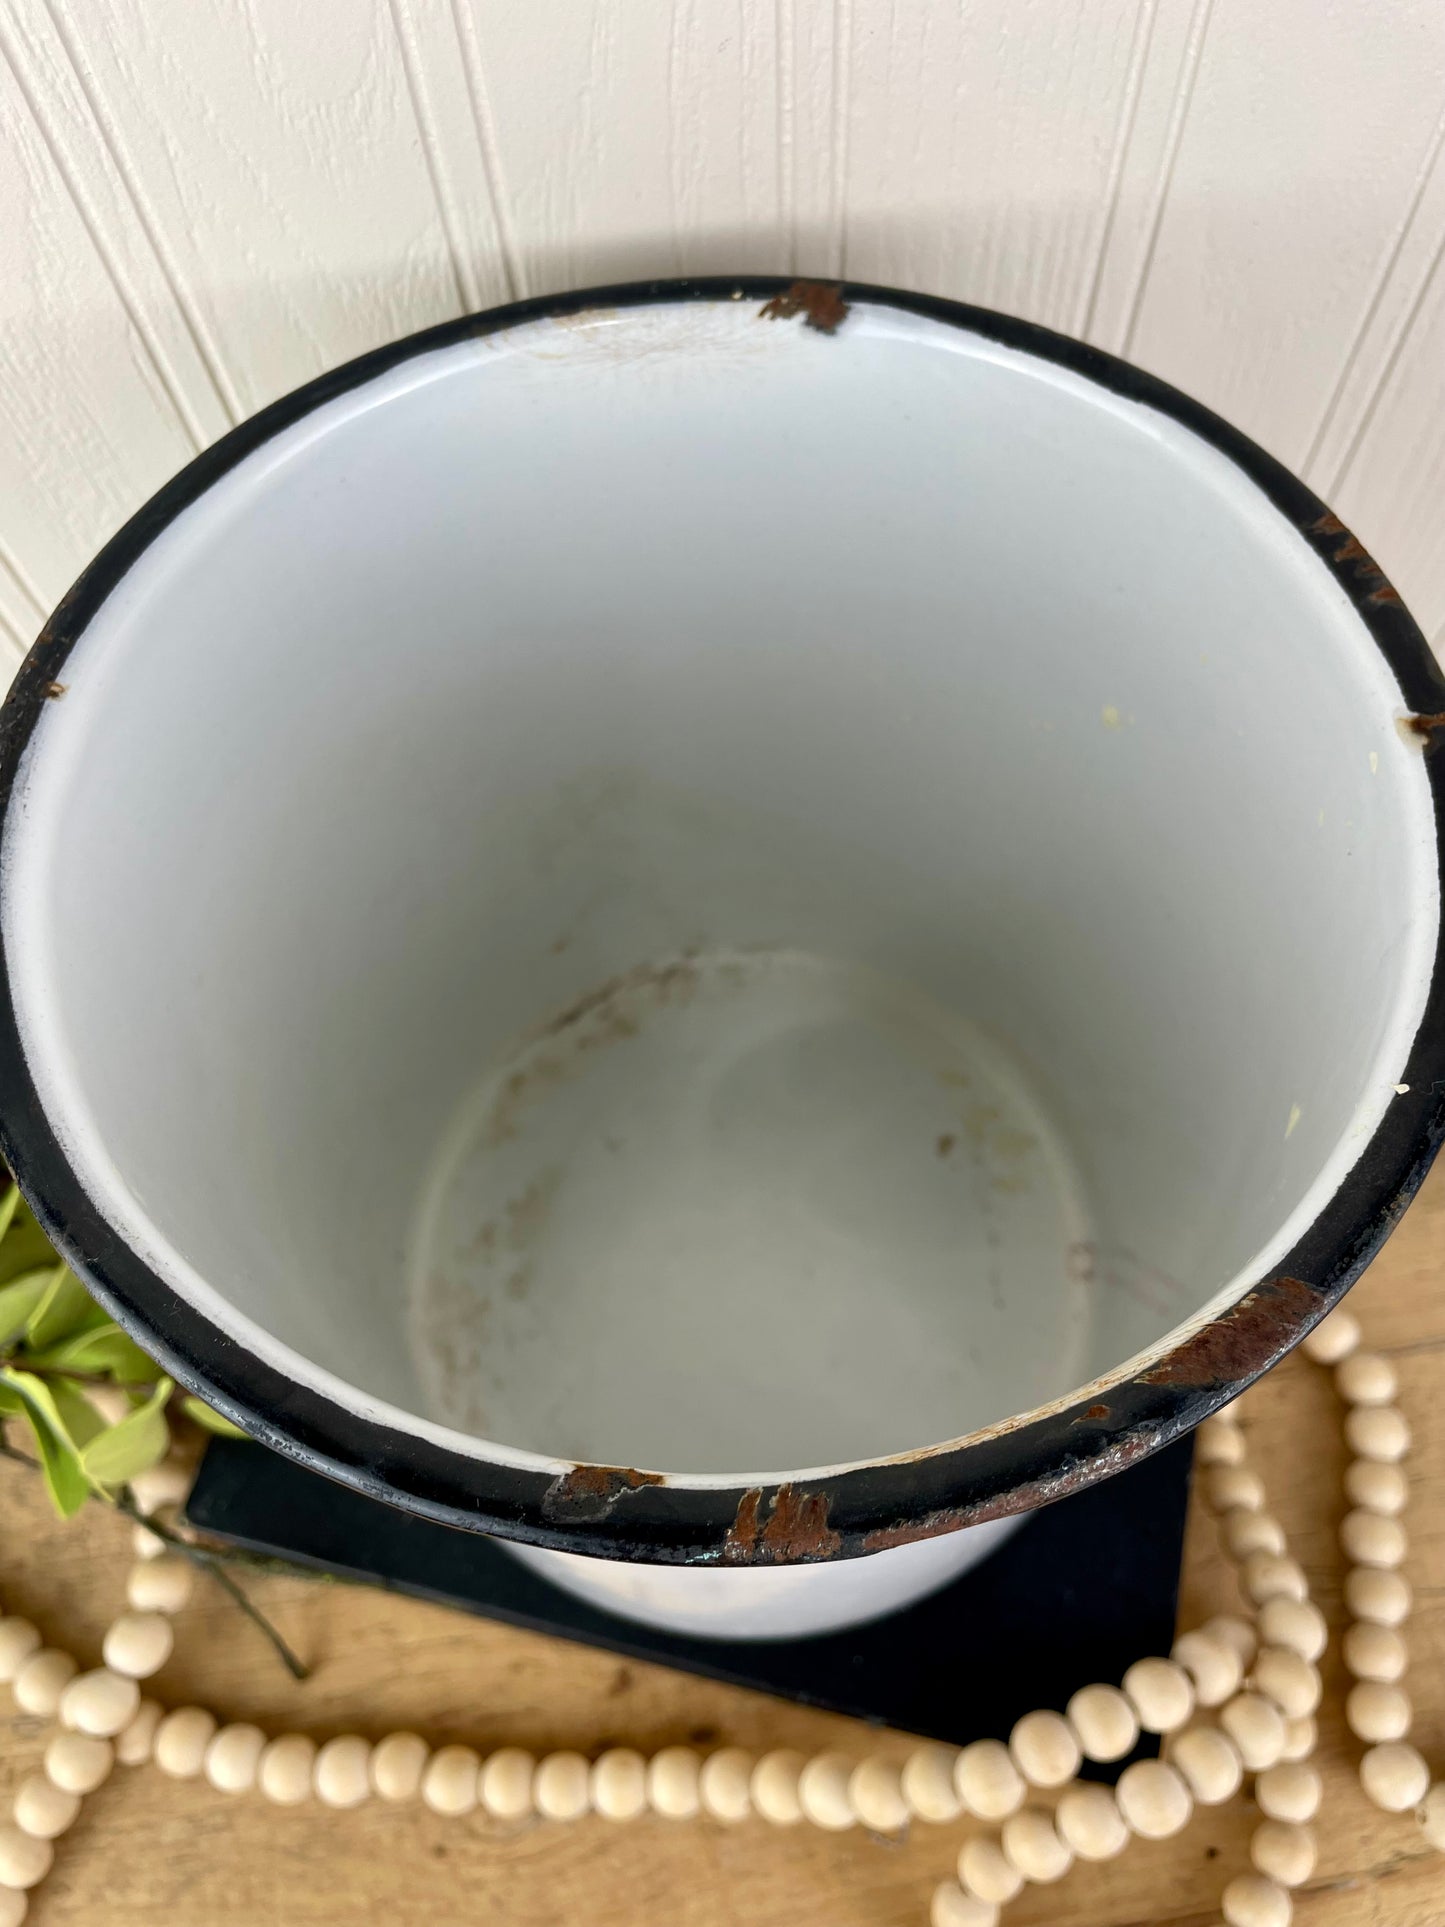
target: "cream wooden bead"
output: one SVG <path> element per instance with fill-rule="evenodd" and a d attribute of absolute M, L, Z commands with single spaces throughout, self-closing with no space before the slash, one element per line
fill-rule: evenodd
<path fill-rule="evenodd" d="M 47 1777 L 62 1790 L 84 1795 L 96 1790 L 108 1776 L 114 1763 L 115 1753 L 110 1741 L 78 1733 L 60 1732 L 52 1736 L 46 1747 L 43 1762 Z"/>
<path fill-rule="evenodd" d="M 1227 1927 L 1289 1927 L 1293 1917 L 1293 1903 L 1288 1891 L 1261 1874 L 1246 1874 L 1237 1877 L 1226 1886 L 1221 1901 L 1221 1908 Z"/>
<path fill-rule="evenodd" d="M 544 1818 L 555 1821 L 572 1821 L 586 1811 L 590 1787 L 590 1766 L 581 1754 L 568 1750 L 562 1750 L 545 1755 L 537 1764 L 533 1782 L 532 1797 L 537 1811 Z"/>
<path fill-rule="evenodd" d="M 910 1816 L 910 1807 L 903 1793 L 899 1768 L 876 1756 L 871 1756 L 855 1766 L 848 1787 L 848 1797 L 853 1810 L 861 1824 L 872 1832 L 885 1835 L 899 1833 L 907 1826 Z"/>
<path fill-rule="evenodd" d="M 699 1773 L 699 1796 L 702 1807 L 712 1818 L 727 1824 L 736 1824 L 748 1818 L 752 1812 L 750 1785 L 754 1762 L 752 1756 L 741 1748 L 722 1748 L 705 1758 Z"/>
<path fill-rule="evenodd" d="M 387 1735 L 373 1747 L 369 1763 L 369 1773 L 372 1790 L 378 1797 L 393 1804 L 412 1800 L 420 1794 L 423 1776 L 429 1756 L 429 1748 L 420 1735 L 402 1729 Z"/>
<path fill-rule="evenodd" d="M 313 1793 L 315 1765 L 318 1751 L 315 1741 L 303 1734 L 287 1734 L 272 1740 L 263 1750 L 258 1764 L 257 1783 L 261 1794 L 273 1804 L 286 1807 L 299 1805 L 310 1799 Z"/>
<path fill-rule="evenodd" d="M 1311 1757 L 1316 1749 L 1318 1736 L 1316 1722 L 1313 1716 L 1285 1719 L 1285 1738 L 1280 1760 L 1290 1763 L 1305 1761 Z"/>
<path fill-rule="evenodd" d="M 1287 1541 L 1282 1526 L 1273 1516 L 1265 1512 L 1234 1511 L 1225 1515 L 1221 1521 L 1221 1529 L 1227 1551 L 1234 1561 L 1241 1564 L 1254 1552 L 1264 1552 L 1281 1557 L 1286 1551 Z"/>
<path fill-rule="evenodd" d="M 1195 1703 L 1194 1689 L 1188 1675 L 1182 1666 L 1170 1660 L 1150 1657 L 1135 1662 L 1124 1674 L 1122 1686 L 1144 1731 L 1161 1734 L 1172 1732 L 1183 1726 L 1193 1714 Z"/>
<path fill-rule="evenodd" d="M 592 1808 L 605 1818 L 618 1823 L 635 1819 L 647 1810 L 647 1761 L 634 1749 L 617 1747 L 605 1750 L 592 1765 L 590 1795 Z"/>
<path fill-rule="evenodd" d="M 1362 1757 L 1359 1770 L 1362 1787 L 1373 1804 L 1387 1812 L 1398 1813 L 1420 1806 L 1430 1788 L 1430 1774 L 1425 1760 L 1413 1746 L 1401 1741 L 1378 1744 L 1368 1749 Z"/>
<path fill-rule="evenodd" d="M 846 1831 L 858 1822 L 848 1793 L 854 1764 L 849 1757 L 840 1753 L 826 1752 L 810 1758 L 800 1774 L 798 1796 L 805 1818 L 821 1828 L 832 1831 Z"/>
<path fill-rule="evenodd" d="M 1346 1698 L 1345 1715 L 1347 1724 L 1354 1735 L 1368 1744 L 1399 1740 L 1408 1735 L 1414 1711 L 1408 1695 L 1396 1685 L 1363 1680 L 1352 1687 Z"/>
<path fill-rule="evenodd" d="M 1407 1503 L 1409 1490 L 1407 1477 L 1401 1465 L 1360 1458 L 1351 1461 L 1344 1474 L 1344 1490 L 1352 1505 L 1364 1510 L 1395 1518 L 1402 1513 Z"/>
<path fill-rule="evenodd" d="M 1340 1644 L 1346 1669 L 1357 1679 L 1382 1683 L 1397 1683 L 1407 1671 L 1408 1653 L 1404 1637 L 1395 1629 L 1360 1620 L 1347 1628 Z"/>
<path fill-rule="evenodd" d="M 1169 1761 L 1184 1778 L 1195 1801 L 1200 1805 L 1215 1806 L 1232 1798 L 1242 1784 L 1243 1766 L 1238 1750 L 1226 1734 L 1213 1726 L 1201 1726 L 1179 1733 L 1169 1747 Z"/>
<path fill-rule="evenodd" d="M 1281 1758 L 1285 1740 L 1284 1717 L 1272 1701 L 1258 1694 L 1243 1692 L 1232 1699 L 1219 1711 L 1219 1724 L 1236 1746 L 1246 1769 L 1252 1772 L 1262 1772 L 1277 1764 Z"/>
<path fill-rule="evenodd" d="M 112 1672 L 134 1680 L 149 1678 L 161 1669 L 169 1658 L 174 1646 L 174 1629 L 168 1617 L 157 1612 L 123 1614 L 115 1620 L 105 1635 L 101 1652 L 106 1665 Z"/>
<path fill-rule="evenodd" d="M 1080 1744 L 1067 1720 L 1056 1712 L 1041 1710 L 1024 1715 L 1013 1727 L 1008 1744 L 1009 1754 L 1016 1768 L 1031 1785 L 1041 1788 L 1054 1788 L 1065 1784 L 1077 1774 L 1081 1759 Z"/>
<path fill-rule="evenodd" d="M 115 1739 L 115 1756 L 119 1763 L 128 1766 L 137 1766 L 147 1763 L 152 1757 L 155 1736 L 165 1710 L 155 1701 L 143 1698 L 134 1717 Z"/>
<path fill-rule="evenodd" d="M 158 1768 L 170 1777 L 181 1779 L 194 1779 L 202 1772 L 206 1751 L 217 1727 L 217 1721 L 209 1711 L 196 1707 L 183 1707 L 166 1715 L 158 1726 L 153 1746 L 153 1757 Z"/>
<path fill-rule="evenodd" d="M 134 1679 L 116 1672 L 107 1666 L 80 1674 L 68 1684 L 62 1693 L 58 1710 L 59 1721 L 67 1727 L 97 1737 L 111 1738 L 125 1727 L 134 1716 L 140 1702 L 140 1690 Z"/>
<path fill-rule="evenodd" d="M 798 1780 L 805 1762 L 804 1756 L 792 1749 L 776 1749 L 762 1756 L 754 1770 L 750 1789 L 754 1807 L 760 1815 L 774 1825 L 790 1826 L 802 1820 L 802 1809 L 798 1799 Z"/>
<path fill-rule="evenodd" d="M 1282 1596 L 1300 1600 L 1307 1598 L 1308 1586 L 1304 1573 L 1295 1560 L 1262 1552 L 1249 1555 L 1241 1566 L 1241 1581 L 1246 1594 L 1256 1606 L 1261 1606 L 1270 1598 Z"/>
<path fill-rule="evenodd" d="M 1259 1613 L 1258 1624 L 1261 1647 L 1277 1647 L 1291 1651 L 1312 1665 L 1318 1662 L 1328 1647 L 1328 1628 L 1322 1613 L 1311 1601 L 1280 1596 L 1266 1601 Z"/>
<path fill-rule="evenodd" d="M 0 1927 L 22 1927 L 28 1911 L 27 1895 L 22 1891 L 14 1889 L 0 1888 Z"/>
<path fill-rule="evenodd" d="M 42 1648 L 28 1657 L 18 1670 L 11 1685 L 17 1706 L 24 1712 L 40 1717 L 51 1718 L 56 1714 L 64 1691 L 78 1671 L 77 1663 L 70 1655 L 55 1649 Z"/>
<path fill-rule="evenodd" d="M 473 1811 L 478 1803 L 478 1785 L 481 1762 L 478 1754 L 467 1745 L 451 1744 L 442 1747 L 432 1754 L 424 1769 L 420 1789 L 422 1801 L 431 1811 L 446 1817 L 459 1817 Z"/>
<path fill-rule="evenodd" d="M 1214 1467 L 1207 1472 L 1205 1483 L 1206 1494 L 1212 1507 L 1222 1515 L 1237 1510 L 1256 1512 L 1264 1509 L 1266 1498 L 1265 1488 L 1260 1477 L 1245 1465 Z"/>
<path fill-rule="evenodd" d="M 1139 1723 L 1133 1707 L 1125 1694 L 1113 1686 L 1096 1684 L 1080 1688 L 1069 1700 L 1066 1714 L 1082 1754 L 1091 1760 L 1106 1763 L 1122 1758 L 1133 1749 L 1139 1737 Z"/>
<path fill-rule="evenodd" d="M 0 1826 L 0 1887 L 27 1891 L 40 1883 L 50 1870 L 54 1859 L 54 1849 L 48 1839 L 32 1837 L 14 1826 Z"/>
<path fill-rule="evenodd" d="M 1404 1562 L 1408 1544 L 1404 1528 L 1396 1518 L 1357 1509 L 1346 1514 L 1340 1525 L 1339 1536 L 1341 1546 L 1346 1556 L 1353 1564 L 1381 1570 L 1392 1570 Z"/>
<path fill-rule="evenodd" d="M 1289 1648 L 1281 1646 L 1264 1646 L 1256 1657 L 1251 1676 L 1253 1687 L 1271 1699 L 1287 1717 L 1302 1717 L 1313 1713 L 1321 1699 L 1320 1675 L 1314 1665 Z M 1269 1603 L 1276 1605 L 1304 1603 L 1276 1600 Z"/>
<path fill-rule="evenodd" d="M 1433 1786 L 1423 1802 L 1421 1813 L 1421 1826 L 1428 1845 L 1445 1854 L 1445 1781 Z"/>
<path fill-rule="evenodd" d="M 1238 1690 L 1243 1678 L 1243 1667 L 1233 1647 L 1203 1631 L 1192 1631 L 1181 1635 L 1175 1643 L 1171 1656 L 1188 1674 L 1193 1685 L 1197 1704 L 1208 1709 L 1220 1705 Z"/>
<path fill-rule="evenodd" d="M 902 1771 L 902 1791 L 912 1811 L 919 1818 L 932 1824 L 946 1824 L 958 1816 L 963 1804 L 954 1781 L 958 1750 L 940 1745 L 925 1745 L 914 1750 L 905 1762 Z"/>
<path fill-rule="evenodd" d="M 648 1762 L 647 1777 L 648 1800 L 653 1811 L 666 1818 L 682 1820 L 694 1818 L 700 1809 L 700 1757 L 691 1749 L 680 1745 L 660 1749 Z M 843 1756 L 823 1754 L 820 1758 L 835 1762 Z M 846 1771 L 851 1772 L 852 1761 L 844 1760 Z"/>
<path fill-rule="evenodd" d="M 144 1525 L 137 1524 L 132 1528 L 131 1539 L 132 1550 L 136 1558 L 143 1561 L 152 1560 L 167 1554 L 170 1549 L 164 1539 Z"/>
<path fill-rule="evenodd" d="M 1341 1397 L 1352 1405 L 1379 1406 L 1390 1404 L 1398 1394 L 1398 1378 L 1394 1367 L 1389 1360 L 1377 1353 L 1358 1350 L 1339 1364 L 1334 1373 L 1336 1386 Z"/>
<path fill-rule="evenodd" d="M 43 1643 L 39 1630 L 29 1621 L 19 1616 L 0 1617 L 0 1682 L 13 1683 L 24 1663 L 34 1654 L 41 1650 Z"/>
<path fill-rule="evenodd" d="M 484 1761 L 479 1778 L 479 1793 L 482 1806 L 489 1815 L 499 1820 L 516 1821 L 529 1816 L 534 1810 L 533 1794 L 536 1766 L 533 1756 L 523 1749 L 508 1746 L 491 1755 Z"/>
<path fill-rule="evenodd" d="M 1361 1336 L 1359 1324 L 1350 1312 L 1341 1307 L 1326 1316 L 1301 1342 L 1301 1347 L 1312 1360 L 1323 1365 L 1337 1365 L 1358 1348 Z"/>
<path fill-rule="evenodd" d="M 958 1878 L 963 1890 L 978 1900 L 998 1906 L 1007 1905 L 1021 1891 L 1024 1884 L 1023 1877 L 1005 1855 L 998 1839 L 988 1835 L 979 1835 L 966 1840 L 958 1856 Z"/>
<path fill-rule="evenodd" d="M 1001 1830 L 1001 1843 L 1005 1856 L 1027 1883 L 1049 1884 L 1063 1877 L 1073 1862 L 1073 1852 L 1057 1831 L 1052 1816 L 1042 1809 L 1026 1807 L 1005 1821 Z"/>
<path fill-rule="evenodd" d="M 978 1900 L 952 1881 L 945 1881 L 936 1888 L 931 1899 L 929 1921 L 931 1927 L 998 1927 L 1000 1909 L 995 1905 Z"/>
<path fill-rule="evenodd" d="M 1230 1420 L 1213 1417 L 1203 1422 L 1195 1433 L 1195 1463 L 1201 1467 L 1236 1466 L 1244 1462 L 1246 1451 L 1244 1435 L 1238 1426 Z"/>
<path fill-rule="evenodd" d="M 1237 1615 L 1221 1614 L 1207 1620 L 1201 1630 L 1211 1637 L 1229 1645 L 1236 1653 L 1243 1669 L 1249 1665 L 1257 1648 L 1257 1639 L 1252 1623 Z"/>
<path fill-rule="evenodd" d="M 1026 1793 L 1026 1785 L 1005 1746 L 996 1740 L 979 1740 L 963 1748 L 958 1757 L 955 1770 L 955 1784 L 964 1806 L 974 1817 L 999 1822 L 1022 1806 Z"/>
<path fill-rule="evenodd" d="M 1408 1453 L 1411 1442 L 1410 1429 L 1400 1410 L 1391 1406 L 1355 1406 L 1346 1414 L 1344 1432 L 1348 1449 L 1359 1458 L 1386 1463 L 1399 1463 Z"/>
<path fill-rule="evenodd" d="M 17 1791 L 14 1808 L 15 1824 L 31 1838 L 53 1840 L 66 1831 L 80 1812 L 81 1796 L 57 1787 L 45 1775 L 36 1773 L 27 1777 Z"/>
<path fill-rule="evenodd" d="M 1131 1832 L 1142 1838 L 1159 1839 L 1170 1837 L 1186 1825 L 1192 1813 L 1193 1801 L 1187 1784 L 1174 1767 L 1160 1760 L 1141 1760 L 1127 1767 L 1120 1776 L 1115 1792 L 1118 1807 Z"/>
<path fill-rule="evenodd" d="M 1081 1782 L 1062 1793 L 1055 1811 L 1055 1824 L 1062 1839 L 1080 1860 L 1095 1862 L 1114 1858 L 1128 1842 L 1130 1835 L 1112 1792 L 1107 1787 Z"/>
<path fill-rule="evenodd" d="M 194 1567 L 183 1555 L 168 1551 L 157 1557 L 138 1560 L 131 1568 L 127 1578 L 127 1602 L 133 1611 L 141 1613 L 157 1612 L 172 1615 L 179 1613 L 189 1602 L 194 1583 Z"/>
<path fill-rule="evenodd" d="M 258 1726 L 248 1722 L 235 1722 L 221 1727 L 208 1742 L 203 1761 L 203 1772 L 206 1779 L 217 1791 L 232 1794 L 250 1791 L 255 1786 L 261 1756 L 267 1744 L 266 1736 Z"/>
<path fill-rule="evenodd" d="M 141 1512 L 149 1517 L 169 1506 L 180 1506 L 189 1494 L 194 1478 L 194 1469 L 177 1460 L 168 1459 L 137 1474 L 129 1483 L 131 1494 Z"/>
<path fill-rule="evenodd" d="M 1254 1787 L 1254 1798 L 1262 1813 L 1272 1820 L 1302 1825 L 1311 1820 L 1318 1811 L 1322 1795 L 1322 1784 L 1319 1774 L 1311 1767 L 1302 1763 L 1286 1763 L 1271 1768 L 1257 1776 Z"/>
<path fill-rule="evenodd" d="M 1287 1888 L 1298 1887 L 1310 1878 L 1316 1865 L 1317 1851 L 1314 1836 L 1308 1828 L 1296 1823 L 1266 1820 L 1255 1830 L 1250 1843 L 1250 1856 L 1257 1872 Z"/>
<path fill-rule="evenodd" d="M 1346 1573 L 1343 1599 L 1352 1618 L 1395 1628 L 1402 1626 L 1409 1614 L 1412 1603 L 1412 1592 L 1408 1582 L 1398 1570 L 1356 1566 Z"/>
<path fill-rule="evenodd" d="M 316 1752 L 312 1777 L 313 1791 L 322 1804 L 335 1809 L 352 1809 L 362 1804 L 371 1795 L 369 1764 L 371 1747 L 365 1739 L 356 1735 L 341 1735 L 324 1743 Z"/>

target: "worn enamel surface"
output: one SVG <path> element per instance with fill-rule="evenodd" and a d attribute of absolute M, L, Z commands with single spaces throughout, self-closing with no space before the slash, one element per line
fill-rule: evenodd
<path fill-rule="evenodd" d="M 624 292 L 446 330 L 283 405 L 182 480 L 64 608 L 11 704 L 2 933 L 18 1032 L 9 1049 L 36 1102 L 6 1102 L 7 1149 L 94 1276 L 196 1376 L 280 1443 L 427 1510 L 564 1547 L 766 1564 L 875 1549 L 1026 1505 L 1149 1449 L 1304 1329 L 1378 1236 L 1432 1144 L 1438 1107 L 1416 1072 L 1439 1047 L 1422 1023 L 1439 933 L 1433 754 L 1400 718 L 1445 707 L 1436 670 L 1370 556 L 1287 476 L 1168 390 L 1025 326 L 913 299 L 756 283 Z"/>

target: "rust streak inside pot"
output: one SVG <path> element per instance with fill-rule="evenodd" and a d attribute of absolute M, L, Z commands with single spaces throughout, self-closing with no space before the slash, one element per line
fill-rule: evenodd
<path fill-rule="evenodd" d="M 1320 1304 L 1319 1292 L 1303 1280 L 1282 1276 L 1256 1288 L 1232 1308 L 1200 1329 L 1142 1376 L 1147 1383 L 1189 1386 L 1227 1385 L 1256 1371 L 1271 1361 L 1300 1332 L 1307 1318 Z"/>

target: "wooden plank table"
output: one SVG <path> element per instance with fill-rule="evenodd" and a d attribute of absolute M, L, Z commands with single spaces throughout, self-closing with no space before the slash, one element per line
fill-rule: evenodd
<path fill-rule="evenodd" d="M 918 1828 L 907 1843 L 700 1822 L 497 1827 L 479 1817 L 443 1821 L 423 1809 L 275 1810 L 255 1795 L 227 1798 L 147 1769 L 121 1770 L 85 1806 L 31 1908 L 30 1927 L 156 1927 L 161 1921 L 219 1927 L 316 1927 L 355 1920 L 435 1927 L 721 1927 L 725 1926 L 923 1927 L 932 1886 L 951 1870 L 962 1828 Z M 247 1621 L 203 1578 L 156 1692 L 170 1705 L 195 1697 L 224 1715 L 330 1734 L 414 1726 L 432 1741 L 596 1749 L 611 1743 L 871 1748 L 902 1758 L 909 1740 L 731 1688 L 361 1588 L 270 1573 L 245 1577 L 258 1602 L 316 1669 L 307 1685 L 294 1685 Z M 1417 1741 L 1438 1772 L 1445 1768 L 1445 1164 L 1352 1299 L 1371 1341 L 1395 1359 L 1416 1441 L 1409 1523 L 1416 1608 L 1410 1630 Z M 1299 1901 L 1296 1927 L 1439 1927 L 1445 1920 L 1445 1860 L 1428 1852 L 1412 1822 L 1375 1814 L 1360 1796 L 1340 1712 L 1343 1673 L 1331 1649 L 1318 1762 L 1325 1778 L 1318 1871 Z M 1165 1844 L 1137 1843 L 1107 1867 L 1078 1867 L 1053 1890 L 1028 1892 L 1007 1920 L 1065 1927 L 1210 1927 L 1224 1882 L 1244 1868 L 1253 1809 L 1242 1801 L 1198 1814 L 1186 1832 Z M 69 1526 L 54 1521 L 31 1473 L 0 1463 L 0 1595 L 88 1664 L 121 1597 L 130 1539 L 124 1522 L 93 1507 Z M 1341 1568 L 1335 1545 L 1344 1454 L 1333 1392 L 1321 1371 L 1291 1358 L 1243 1406 L 1255 1461 L 1321 1607 L 1339 1627 Z M 1238 1602 L 1209 1519 L 1190 1519 L 1182 1616 L 1188 1624 Z M 0 1801 L 39 1760 L 43 1723 L 16 1713 L 7 1692 L 0 1721 Z"/>

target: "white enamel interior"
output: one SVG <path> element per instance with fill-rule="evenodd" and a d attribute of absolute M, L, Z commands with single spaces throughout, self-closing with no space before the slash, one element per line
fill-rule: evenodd
<path fill-rule="evenodd" d="M 74 651 L 30 750 L 6 831 L 4 917 L 24 1040 L 47 1113 L 105 1214 L 165 1277 L 243 1344 L 355 1409 L 519 1463 L 588 1456 L 720 1483 L 927 1447 L 1058 1397 L 1241 1293 L 1319 1212 L 1391 1101 L 1424 999 L 1438 918 L 1433 830 L 1422 761 L 1397 732 L 1401 693 L 1359 619 L 1303 541 L 1232 463 L 1169 419 L 1038 359 L 885 307 L 857 307 L 834 338 L 723 301 L 552 319 L 419 356 L 280 433 L 186 509 L 131 568 Z M 620 973 L 631 976 L 548 1042 L 539 1030 Z"/>

